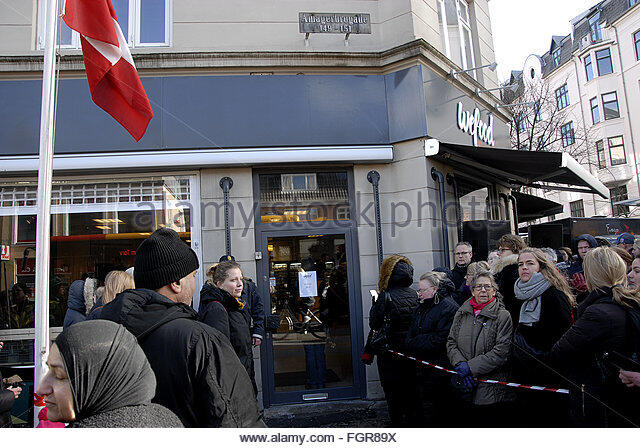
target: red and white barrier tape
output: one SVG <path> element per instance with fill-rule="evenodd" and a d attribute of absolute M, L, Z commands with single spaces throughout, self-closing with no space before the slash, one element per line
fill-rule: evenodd
<path fill-rule="evenodd" d="M 569 394 L 569 390 L 565 389 L 553 388 L 541 386 L 524 385 L 519 383 L 505 382 L 494 380 L 487 380 L 474 378 L 475 381 L 492 384 L 498 384 L 510 387 L 552 392 L 564 394 Z M 405 354 L 391 350 L 388 350 L 390 353 L 413 360 L 417 362 L 448 373 L 457 375 L 457 372 L 432 363 L 427 362 Z"/>

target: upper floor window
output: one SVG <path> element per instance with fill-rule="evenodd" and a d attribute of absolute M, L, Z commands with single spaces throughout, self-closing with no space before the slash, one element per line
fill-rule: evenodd
<path fill-rule="evenodd" d="M 602 40 L 602 32 L 601 27 L 599 22 L 600 20 L 600 13 L 598 12 L 592 16 L 589 20 L 590 37 L 592 43 Z"/>
<path fill-rule="evenodd" d="M 519 114 L 515 119 L 516 119 L 516 123 L 517 129 L 519 133 L 523 133 L 526 132 L 526 120 L 523 114 Z"/>
<path fill-rule="evenodd" d="M 600 140 L 595 143 L 597 156 L 598 164 L 598 168 L 601 169 L 606 168 L 606 158 L 605 153 L 604 144 L 603 140 Z"/>
<path fill-rule="evenodd" d="M 627 185 L 621 185 L 621 186 L 610 188 L 610 197 L 613 215 L 616 216 L 625 215 L 629 214 L 629 206 L 623 205 L 613 205 L 617 202 L 623 201 L 628 199 Z"/>
<path fill-rule="evenodd" d="M 629 6 L 633 6 L 639 2 L 640 0 L 630 0 L 629 4 L 631 5 Z"/>
<path fill-rule="evenodd" d="M 533 108 L 535 113 L 534 118 L 536 122 L 540 122 L 542 119 L 542 109 L 541 102 L 542 101 L 538 100 L 534 103 L 534 107 Z"/>
<path fill-rule="evenodd" d="M 601 50 L 595 52 L 596 59 L 596 63 L 598 68 L 598 76 L 602 76 L 608 74 L 613 73 L 612 60 L 611 61 L 610 48 L 605 49 Z"/>
<path fill-rule="evenodd" d="M 602 95 L 603 108 L 604 114 L 604 119 L 606 120 L 620 117 L 619 109 L 618 105 L 617 92 L 610 92 Z"/>
<path fill-rule="evenodd" d="M 573 217 L 583 217 L 585 216 L 584 211 L 584 203 L 582 199 L 576 201 L 570 202 L 570 216 Z"/>
<path fill-rule="evenodd" d="M 111 0 L 122 32 L 130 48 L 131 47 L 168 46 L 170 42 L 171 22 L 171 6 L 172 0 Z M 60 24 L 58 40 L 61 47 L 68 48 L 81 48 L 79 34 L 75 31 L 70 29 L 63 20 L 59 18 Z M 45 1 L 39 1 L 38 8 L 39 17 L 38 26 L 38 47 L 42 49 L 44 45 L 44 13 Z M 61 12 L 65 1 L 59 1 Z"/>
<path fill-rule="evenodd" d="M 561 47 L 559 47 L 553 51 L 552 56 L 554 64 L 554 67 L 556 67 L 560 64 L 561 56 Z"/>
<path fill-rule="evenodd" d="M 475 67 L 475 61 L 472 37 L 472 30 L 468 2 L 465 0 L 437 0 L 440 29 L 441 39 L 446 56 L 459 66 L 466 70 Z M 470 74 L 475 77 L 475 71 Z"/>
<path fill-rule="evenodd" d="M 560 88 L 556 89 L 555 93 L 557 109 L 561 110 L 565 108 L 570 104 L 568 88 L 567 84 L 563 84 Z"/>
<path fill-rule="evenodd" d="M 585 70 L 586 72 L 586 78 L 588 82 L 594 78 L 594 74 L 592 60 L 591 55 L 587 55 L 584 59 Z"/>
<path fill-rule="evenodd" d="M 597 97 L 595 97 L 590 100 L 590 104 L 592 119 L 592 121 L 594 125 L 600 122 L 600 117 L 599 106 Z"/>
<path fill-rule="evenodd" d="M 565 147 L 569 146 L 575 143 L 575 136 L 573 122 L 571 121 L 562 126 L 561 127 L 561 134 L 562 146 Z"/>
<path fill-rule="evenodd" d="M 634 42 L 636 57 L 637 60 L 640 60 L 640 30 L 633 34 Z"/>
<path fill-rule="evenodd" d="M 612 166 L 624 164 L 626 163 L 626 155 L 624 147 L 623 135 L 614 137 L 608 138 L 608 142 L 611 161 Z"/>

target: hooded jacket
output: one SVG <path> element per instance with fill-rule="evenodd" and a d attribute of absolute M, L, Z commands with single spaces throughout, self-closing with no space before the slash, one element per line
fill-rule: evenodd
<path fill-rule="evenodd" d="M 259 414 L 250 379 L 226 337 L 216 329 L 198 321 L 198 315 L 190 306 L 172 301 L 155 291 L 144 289 L 122 291 L 114 300 L 103 307 L 101 318 L 120 323 L 136 336 L 149 361 L 157 380 L 156 394 L 153 402 L 163 405 L 175 413 L 186 427 L 265 427 Z"/>
<path fill-rule="evenodd" d="M 454 318 L 447 341 L 447 352 L 450 363 L 454 366 L 463 361 L 467 362 L 474 378 L 506 381 L 509 373 L 507 366 L 510 351 L 513 328 L 512 322 L 509 314 L 500 300 L 496 298 L 481 310 L 478 316 L 474 316 L 474 310 L 468 301 L 461 305 Z M 485 383 L 479 383 L 473 394 L 473 404 L 480 405 L 487 405 L 514 400 L 513 392 L 504 386 Z"/>
<path fill-rule="evenodd" d="M 492 267 L 491 271 L 498 286 L 498 291 L 502 297 L 503 303 L 505 307 L 512 317 L 512 321 L 514 325 L 518 323 L 521 303 L 515 297 L 514 286 L 519 277 L 517 264 L 518 258 L 518 254 L 512 254 L 497 260 Z"/>
<path fill-rule="evenodd" d="M 418 305 L 417 292 L 410 288 L 413 283 L 413 268 L 408 258 L 398 255 L 391 255 L 383 264 L 380 271 L 379 282 L 380 294 L 370 311 L 370 328 L 376 330 L 381 328 L 384 322 L 385 312 L 389 313 L 391 324 L 391 330 L 389 336 L 391 346 L 396 349 L 404 349 L 407 335 L 414 311 Z M 386 291 L 389 295 L 389 304 L 385 301 Z"/>
<path fill-rule="evenodd" d="M 63 328 L 65 329 L 78 322 L 83 322 L 86 318 L 86 306 L 84 296 L 84 290 L 85 282 L 82 280 L 76 280 L 70 285 L 69 289 L 67 305 L 68 308 L 64 317 Z"/>
<path fill-rule="evenodd" d="M 228 338 L 240 361 L 251 378 L 254 372 L 252 346 L 251 319 L 242 298 L 238 300 L 233 297 L 226 291 L 207 283 L 206 282 L 201 291 L 199 308 L 200 320 L 223 333 Z"/>
<path fill-rule="evenodd" d="M 446 348 L 446 343 L 453 319 L 459 306 L 452 298 L 455 288 L 454 284 L 447 278 L 440 281 L 438 289 L 434 298 L 422 301 L 417 307 L 414 313 L 411 325 L 408 332 L 406 344 L 408 351 L 420 359 L 440 364 L 447 361 Z"/>

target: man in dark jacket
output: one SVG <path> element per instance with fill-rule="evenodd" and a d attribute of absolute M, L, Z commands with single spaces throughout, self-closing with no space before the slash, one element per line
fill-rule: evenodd
<path fill-rule="evenodd" d="M 15 401 L 20 394 L 22 389 L 19 387 L 7 387 L 5 390 L 4 380 L 0 371 L 0 428 L 12 427 L 11 410 Z M 0 340 L 0 351 L 3 347 L 3 342 Z"/>
<path fill-rule="evenodd" d="M 198 315 L 190 306 L 195 288 L 195 277 L 199 264 L 196 254 L 173 230 L 161 228 L 140 244 L 137 250 L 134 273 L 137 289 L 124 291 L 103 308 L 101 318 L 120 323 L 136 336 L 157 378 L 156 394 L 153 401 L 170 409 L 180 418 L 185 427 L 264 427 L 253 392 L 251 381 L 226 337 L 217 330 L 198 321 Z"/>
<path fill-rule="evenodd" d="M 449 279 L 453 282 L 456 290 L 460 289 L 464 284 L 468 266 L 471 262 L 473 255 L 471 244 L 463 241 L 458 243 L 455 247 L 454 251 L 455 259 L 455 266 L 448 274 Z"/>
<path fill-rule="evenodd" d="M 576 301 L 580 303 L 587 297 L 587 289 L 586 280 L 584 275 L 583 262 L 584 258 L 588 252 L 599 246 L 596 240 L 591 234 L 582 234 L 576 238 L 578 258 L 569 268 L 567 272 L 572 289 L 576 297 Z"/>

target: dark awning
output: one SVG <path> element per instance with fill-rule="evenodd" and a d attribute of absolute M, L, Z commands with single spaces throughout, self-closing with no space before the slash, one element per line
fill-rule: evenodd
<path fill-rule="evenodd" d="M 459 145 L 441 142 L 437 153 L 425 151 L 425 154 L 455 167 L 461 171 L 473 176 L 483 175 L 513 186 L 523 186 L 597 194 L 607 200 L 609 191 L 601 182 L 567 153 L 539 151 L 527 151 L 504 149 L 481 148 L 472 146 Z"/>
<path fill-rule="evenodd" d="M 563 205 L 559 203 L 546 199 L 540 197 L 519 192 L 512 192 L 517 202 L 517 214 L 518 222 L 522 222 L 529 221 L 561 213 L 563 212 Z"/>

